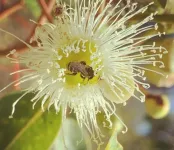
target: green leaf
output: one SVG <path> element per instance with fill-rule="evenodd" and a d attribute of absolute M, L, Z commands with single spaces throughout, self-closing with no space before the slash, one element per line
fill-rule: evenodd
<path fill-rule="evenodd" d="M 11 119 L 8 118 L 11 113 L 12 105 L 13 102 L 23 94 L 21 91 L 20 93 L 16 93 L 9 95 L 5 97 L 0 100 L 0 149 L 3 150 L 46 150 L 50 147 L 57 135 L 61 125 L 61 113 L 57 114 L 56 113 L 51 111 L 47 112 L 43 112 L 40 108 L 41 107 L 38 103 L 33 111 L 32 107 L 32 102 L 30 102 L 30 101 L 34 95 L 35 94 L 28 94 L 22 98 L 16 106 L 15 112 L 13 118 Z"/>
<path fill-rule="evenodd" d="M 29 0 L 25 0 L 25 3 L 27 7 L 31 12 L 34 16 L 35 17 L 37 18 L 38 17 L 41 15 L 41 10 L 39 6 L 37 1 Z"/>
<path fill-rule="evenodd" d="M 55 141 L 53 148 L 56 150 L 88 150 L 92 150 L 92 144 L 90 138 L 90 137 L 84 129 L 83 133 L 82 134 L 82 130 L 79 126 L 76 120 L 72 118 L 67 118 L 64 122 L 62 126 L 62 128 L 59 133 L 59 135 Z"/>
<path fill-rule="evenodd" d="M 104 143 L 101 147 L 101 149 L 110 150 L 123 150 L 122 147 L 117 140 L 117 134 L 121 132 L 121 131 L 125 131 L 123 124 L 120 119 L 120 118 L 115 117 L 117 116 L 112 115 L 110 119 L 111 119 L 112 124 L 112 128 L 109 127 L 110 123 L 111 122 L 108 122 L 105 118 L 105 114 L 102 112 L 97 114 L 97 120 L 100 128 L 103 134 L 104 134 L 104 138 L 101 139 L 105 142 Z"/>
<path fill-rule="evenodd" d="M 116 130 L 111 137 L 108 144 L 107 145 L 107 146 L 105 150 L 123 150 L 123 148 L 121 144 L 117 141 L 117 132 L 116 131 L 118 130 Z"/>

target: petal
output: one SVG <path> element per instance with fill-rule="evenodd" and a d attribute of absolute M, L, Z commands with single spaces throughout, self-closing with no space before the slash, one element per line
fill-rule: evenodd
<path fill-rule="evenodd" d="M 131 78 L 126 78 L 127 84 L 126 86 L 130 89 L 129 90 L 123 85 L 117 85 L 117 88 L 112 86 L 104 80 L 99 81 L 99 84 L 103 94 L 105 98 L 107 98 L 109 100 L 118 104 L 119 103 L 123 103 L 129 99 L 133 94 L 134 96 L 135 84 L 133 77 L 129 77 Z"/>

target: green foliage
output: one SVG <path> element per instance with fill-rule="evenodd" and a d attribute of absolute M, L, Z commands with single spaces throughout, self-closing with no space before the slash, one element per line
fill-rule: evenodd
<path fill-rule="evenodd" d="M 37 18 L 38 17 L 41 15 L 41 10 L 39 6 L 37 1 L 33 0 L 25 0 L 25 4 L 32 13 L 34 16 L 35 17 Z"/>
<path fill-rule="evenodd" d="M 54 144 L 55 150 L 59 149 L 62 150 L 92 150 L 92 144 L 89 135 L 84 131 L 86 130 L 82 131 L 82 130 L 79 126 L 76 120 L 72 118 L 68 118 L 63 122 L 62 127 L 59 133 L 59 135 Z"/>
<path fill-rule="evenodd" d="M 104 150 L 123 150 L 123 148 L 121 144 L 117 141 L 117 132 L 115 131 L 111 137 L 108 144 L 107 145 L 106 149 Z"/>
<path fill-rule="evenodd" d="M 0 149 L 2 150 L 6 149 L 11 150 L 45 150 L 49 148 L 53 142 L 53 141 L 57 135 L 61 125 L 61 113 L 57 114 L 54 111 L 44 112 L 40 109 L 40 105 L 38 103 L 36 106 L 34 110 L 32 110 L 32 104 L 30 101 L 34 95 L 35 94 L 28 94 L 22 98 L 16 106 L 16 109 L 14 115 L 12 119 L 9 119 L 8 116 L 10 115 L 12 107 L 11 107 L 13 102 L 23 94 L 21 91 L 20 93 L 16 93 L 9 95 L 5 97 L 0 100 Z"/>

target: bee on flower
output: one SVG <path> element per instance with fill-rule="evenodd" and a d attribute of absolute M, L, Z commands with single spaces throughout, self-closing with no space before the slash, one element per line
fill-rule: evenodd
<path fill-rule="evenodd" d="M 98 15 L 98 12 L 105 0 L 74 0 L 74 8 L 72 5 L 72 0 L 70 0 L 70 4 L 68 7 L 64 4 L 58 2 L 54 10 L 55 18 L 54 23 L 45 23 L 36 28 L 34 36 L 31 40 L 36 41 L 38 46 L 34 47 L 20 40 L 28 46 L 29 50 L 22 54 L 12 51 L 6 56 L 14 63 L 18 62 L 21 64 L 25 64 L 28 68 L 11 73 L 27 72 L 27 74 L 5 87 L 2 91 L 11 85 L 19 85 L 29 81 L 31 84 L 23 95 L 13 103 L 12 111 L 12 115 L 14 115 L 16 105 L 22 97 L 31 92 L 37 93 L 31 100 L 33 103 L 33 108 L 42 97 L 41 107 L 44 111 L 44 106 L 48 101 L 48 110 L 52 105 L 58 114 L 61 109 L 63 112 L 63 121 L 66 117 L 66 111 L 69 107 L 76 115 L 77 120 L 80 127 L 86 127 L 95 140 L 101 140 L 102 134 L 98 125 L 96 115 L 102 111 L 105 115 L 106 120 L 112 129 L 112 122 L 110 118 L 113 114 L 117 117 L 115 104 L 123 103 L 125 105 L 127 100 L 132 96 L 144 103 L 145 95 L 139 90 L 139 84 L 145 88 L 149 88 L 149 84 L 145 82 L 146 78 L 144 76 L 146 71 L 153 71 L 144 66 L 150 64 L 154 66 L 164 67 L 163 62 L 157 59 L 161 59 L 163 54 L 168 52 L 162 47 L 156 47 L 155 43 L 148 45 L 143 44 L 145 41 L 162 34 L 158 33 L 153 35 L 143 35 L 146 31 L 153 30 L 157 30 L 157 24 L 146 24 L 153 19 L 154 13 L 133 25 L 126 26 L 128 20 L 138 14 L 143 14 L 151 3 L 143 8 L 137 9 L 137 3 L 132 3 L 128 0 L 124 7 L 120 7 L 122 0 L 120 0 L 115 6 L 111 6 L 112 0 L 109 1 Z M 123 15 L 122 14 L 125 10 L 129 10 Z M 0 29 L 0 30 L 12 35 L 12 34 Z M 17 59 L 11 56 L 16 55 Z M 157 74 L 162 74 L 156 71 Z"/>

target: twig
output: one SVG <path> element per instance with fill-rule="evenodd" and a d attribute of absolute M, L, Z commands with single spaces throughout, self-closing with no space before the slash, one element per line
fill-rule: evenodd
<path fill-rule="evenodd" d="M 18 53 L 19 52 L 22 52 L 28 49 L 28 47 L 26 45 L 22 44 L 20 45 L 19 45 L 7 48 L 7 49 L 1 51 L 0 49 L 0 56 L 3 56 L 8 54 L 11 50 L 16 49 Z M 34 46 L 37 44 L 32 44 L 30 45 Z"/>
<path fill-rule="evenodd" d="M 47 18 L 50 22 L 53 22 L 53 19 L 51 15 L 49 14 L 51 13 L 48 9 L 48 7 L 45 1 L 46 0 L 38 0 L 39 3 L 43 11 L 43 12 Z"/>
<path fill-rule="evenodd" d="M 23 8 L 24 3 L 23 0 L 18 3 L 14 5 L 8 9 L 4 11 L 1 13 L 0 14 L 0 20 L 1 20 L 7 17 L 15 12 L 20 9 Z"/>
<path fill-rule="evenodd" d="M 1 0 L 3 5 L 4 4 L 8 1 L 6 0 Z"/>
<path fill-rule="evenodd" d="M 20 15 L 15 15 L 11 18 L 13 19 L 20 25 L 27 30 L 30 28 L 31 28 L 31 23 L 30 23 L 26 20 L 27 19 Z"/>
<path fill-rule="evenodd" d="M 8 49 L 0 50 L 0 56 L 7 55 L 11 50 L 16 49 L 18 53 L 19 52 L 22 52 L 26 50 L 27 49 L 29 48 L 25 45 L 23 44 L 21 44 L 16 46 L 15 46 L 7 48 Z M 52 12 L 51 11 L 55 3 L 55 0 L 50 0 L 48 4 L 46 9 L 47 9 L 48 12 Z M 42 14 L 38 20 L 38 24 L 43 24 L 47 19 L 47 18 L 43 12 Z M 26 41 L 29 41 L 33 35 L 35 31 L 35 29 L 37 26 L 36 24 L 35 26 L 31 32 L 31 33 L 27 39 Z M 36 43 L 34 43 L 30 45 L 35 46 L 36 46 Z"/>
<path fill-rule="evenodd" d="M 54 8 L 55 2 L 57 0 L 50 0 L 48 4 L 46 10 L 47 8 L 48 13 L 51 13 L 53 6 Z M 38 24 L 42 24 L 47 21 L 47 18 L 43 12 L 42 14 L 38 20 Z M 31 33 L 28 39 L 26 40 L 29 41 L 30 40 L 33 35 L 34 35 L 35 29 L 37 26 L 38 25 L 36 25 L 31 32 Z"/>
<path fill-rule="evenodd" d="M 107 0 L 103 1 L 103 2 L 100 8 L 99 7 L 99 11 L 97 13 L 96 17 L 103 11 L 109 1 Z"/>

